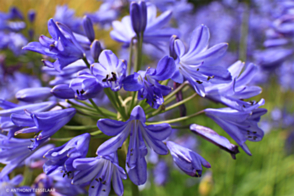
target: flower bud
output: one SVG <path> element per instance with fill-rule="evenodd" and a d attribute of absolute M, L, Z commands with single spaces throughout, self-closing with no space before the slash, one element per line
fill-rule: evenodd
<path fill-rule="evenodd" d="M 91 41 L 89 42 L 93 42 L 95 38 L 95 33 L 93 27 L 92 21 L 91 20 L 88 16 L 84 16 L 83 19 L 83 26 L 85 34 L 88 38 Z"/>
<path fill-rule="evenodd" d="M 38 87 L 34 88 L 29 88 L 23 89 L 17 92 L 16 95 L 15 95 L 18 100 L 28 102 L 42 101 L 48 98 L 51 94 L 50 90 L 52 90 L 48 87 Z"/>
<path fill-rule="evenodd" d="M 75 97 L 75 93 L 71 88 L 70 89 L 68 84 L 61 84 L 54 86 L 51 91 L 52 94 L 56 97 L 62 99 L 71 99 Z"/>
<path fill-rule="evenodd" d="M 36 14 L 35 10 L 29 10 L 28 13 L 28 19 L 32 24 L 35 20 Z"/>
<path fill-rule="evenodd" d="M 133 30 L 137 33 L 135 34 L 139 34 L 143 32 L 144 32 L 147 25 L 147 7 L 145 1 L 142 1 L 138 3 L 136 2 L 132 2 L 130 6 L 130 14 Z"/>
<path fill-rule="evenodd" d="M 94 59 L 94 61 L 97 61 L 99 57 L 99 56 L 103 49 L 102 50 L 101 44 L 98 40 L 94 40 L 91 45 L 90 47 L 90 51 L 92 56 Z"/>

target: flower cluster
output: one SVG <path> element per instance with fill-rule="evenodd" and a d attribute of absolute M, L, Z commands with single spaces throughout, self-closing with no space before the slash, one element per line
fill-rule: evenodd
<path fill-rule="evenodd" d="M 214 166 L 193 149 L 186 146 L 173 137 L 173 130 L 188 129 L 231 154 L 235 160 L 239 145 L 248 155 L 252 155 L 245 141 L 260 141 L 265 134 L 258 123 L 267 110 L 259 107 L 264 104 L 264 98 L 257 102 L 249 99 L 261 93 L 261 88 L 250 84 L 255 75 L 258 67 L 252 63 L 246 64 L 238 60 L 230 66 L 223 66 L 218 63 L 228 50 L 228 43 L 219 43 L 209 46 L 210 33 L 209 28 L 203 24 L 194 28 L 187 43 L 180 30 L 171 26 L 170 22 L 173 16 L 172 11 L 162 9 L 166 6 L 158 5 L 163 12 L 157 16 L 156 3 L 141 1 L 129 2 L 129 15 L 123 17 L 121 21 L 114 21 L 118 14 L 118 8 L 124 6 L 110 1 L 102 4 L 101 8 L 94 14 L 88 14 L 82 18 L 74 17 L 74 11 L 65 6 L 57 7 L 56 14 L 47 24 L 50 37 L 41 35 L 38 40 L 25 45 L 22 49 L 42 54 L 44 66 L 41 70 L 47 78 L 41 85 L 18 90 L 14 96 L 20 103 L 16 104 L 3 99 L 0 100 L 0 117 L 2 133 L 0 135 L 0 163 L 7 165 L 0 171 L 0 182 L 7 182 L 13 186 L 19 184 L 8 180 L 7 175 L 16 168 L 22 166 L 43 168 L 44 173 L 40 174 L 32 187 L 56 187 L 56 194 L 74 195 L 78 193 L 84 193 L 84 188 L 88 186 L 88 195 L 108 195 L 111 191 L 111 183 L 114 192 L 118 195 L 124 194 L 123 180 L 129 179 L 135 187 L 145 184 L 147 180 L 147 162 L 151 153 L 158 155 L 170 155 L 177 167 L 190 177 L 201 177 L 204 168 L 209 168 Z M 129 48 L 129 59 L 125 60 L 96 39 L 93 23 L 99 23 L 102 28 L 106 27 L 111 21 L 113 30 L 109 34 L 116 41 L 122 43 L 123 48 Z M 205 114 L 223 129 L 238 145 L 230 143 L 228 139 L 220 135 L 211 129 L 194 123 L 197 115 Z M 227 108 L 206 108 L 187 114 L 185 104 L 191 100 L 195 100 L 205 99 L 222 104 Z M 66 130 L 81 130 L 88 131 L 94 128 L 98 130 L 67 138 L 56 138 L 57 134 Z M 146 58 L 149 46 L 153 47 L 153 52 L 161 55 L 159 59 L 149 56 L 153 63 L 148 64 Z M 15 9 L 1 18 L 7 20 L 21 16 Z M 90 140 L 96 140 L 93 144 L 97 149 L 95 157 L 88 151 Z M 51 141 L 60 141 L 66 143 L 57 147 L 47 144 Z M 173 110 L 173 116 L 162 119 L 163 114 Z M 181 110 L 181 116 L 175 118 L 176 112 L 178 106 Z M 191 10 L 191 5 L 183 1 L 186 10 Z M 157 184 L 164 184 L 164 177 L 160 177 Z M 164 2 L 173 8 L 178 4 Z M 161 167 L 167 168 L 164 161 L 160 161 Z M 30 12 L 30 20 L 34 22 L 34 15 Z M 98 125 L 90 124 L 94 120 Z M 180 121 L 186 124 L 179 125 Z"/>

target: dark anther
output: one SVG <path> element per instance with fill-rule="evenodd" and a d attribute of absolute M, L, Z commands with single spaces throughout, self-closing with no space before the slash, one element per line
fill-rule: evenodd
<path fill-rule="evenodd" d="M 103 189 L 104 192 L 107 190 Z"/>
<path fill-rule="evenodd" d="M 77 89 L 76 91 L 79 96 L 79 91 Z"/>
<path fill-rule="evenodd" d="M 96 178 L 95 180 L 98 182 L 100 181 Z"/>
<path fill-rule="evenodd" d="M 29 140 L 32 142 L 34 142 L 34 140 L 32 139 Z"/>
<path fill-rule="evenodd" d="M 101 184 L 106 184 L 106 181 L 105 181 Z"/>
<path fill-rule="evenodd" d="M 252 138 L 252 136 L 248 136 L 248 138 Z"/>
<path fill-rule="evenodd" d="M 112 72 L 111 72 L 113 80 L 116 81 L 117 80 L 116 73 Z"/>
<path fill-rule="evenodd" d="M 202 84 L 204 82 L 199 81 L 195 81 L 199 84 Z"/>
<path fill-rule="evenodd" d="M 256 134 L 258 132 L 253 132 L 253 134 Z"/>
<path fill-rule="evenodd" d="M 50 44 L 50 47 L 55 47 L 55 45 L 54 44 Z"/>
<path fill-rule="evenodd" d="M 247 106 L 243 105 L 244 108 Z"/>
<path fill-rule="evenodd" d="M 133 151 L 133 147 L 130 151 L 131 153 Z"/>
<path fill-rule="evenodd" d="M 63 175 L 63 179 L 66 175 L 66 174 L 65 172 Z"/>
<path fill-rule="evenodd" d="M 258 138 L 255 136 L 252 138 L 255 140 Z"/>
<path fill-rule="evenodd" d="M 103 79 L 102 82 L 106 82 L 108 79 L 109 75 L 107 73 L 106 78 Z"/>
<path fill-rule="evenodd" d="M 199 71 L 199 68 L 197 68 L 197 71 Z"/>
<path fill-rule="evenodd" d="M 91 188 L 94 188 L 94 186 L 91 186 Z"/>
<path fill-rule="evenodd" d="M 79 92 L 82 94 L 85 92 L 83 89 Z"/>
<path fill-rule="evenodd" d="M 99 180 L 102 181 L 103 180 L 100 176 Z"/>
<path fill-rule="evenodd" d="M 131 153 L 130 156 L 133 156 L 133 153 Z"/>
<path fill-rule="evenodd" d="M 214 76 L 208 76 L 207 79 L 208 82 L 209 80 L 214 78 Z"/>

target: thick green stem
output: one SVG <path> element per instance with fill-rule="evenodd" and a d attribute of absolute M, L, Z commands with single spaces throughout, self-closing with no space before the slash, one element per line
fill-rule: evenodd
<path fill-rule="evenodd" d="M 93 129 L 97 129 L 97 125 L 87 126 L 74 126 L 66 125 L 62 127 L 69 130 L 84 130 Z"/>
<path fill-rule="evenodd" d="M 99 107 L 100 110 L 107 115 L 115 118 L 117 117 L 117 114 L 106 109 L 101 107 Z M 87 106 L 90 107 L 92 107 L 92 105 L 84 101 L 78 100 L 77 101 L 81 103 L 82 103 Z"/>
<path fill-rule="evenodd" d="M 163 121 L 151 122 L 147 122 L 144 124 L 151 125 L 149 124 L 154 124 L 169 123 L 174 123 L 182 121 L 187 120 L 203 113 L 204 113 L 203 109 L 202 111 L 200 111 L 191 115 L 177 118 Z"/>
<path fill-rule="evenodd" d="M 142 63 L 142 49 L 143 37 L 143 33 L 140 34 L 142 35 L 137 34 L 137 54 L 136 61 L 134 69 L 134 72 L 136 72 L 140 70 Z"/>
<path fill-rule="evenodd" d="M 140 196 L 140 193 L 137 185 L 131 182 L 132 186 L 132 196 Z"/>
<path fill-rule="evenodd" d="M 89 100 L 94 108 L 95 108 L 98 113 L 107 118 L 110 117 L 108 116 L 102 112 L 103 111 L 99 109 L 99 108 L 92 99 L 89 99 Z"/>
<path fill-rule="evenodd" d="M 127 70 L 127 74 L 130 75 L 131 71 L 132 64 L 133 50 L 133 42 L 136 37 L 134 37 L 131 39 L 130 46 L 129 58 Z"/>

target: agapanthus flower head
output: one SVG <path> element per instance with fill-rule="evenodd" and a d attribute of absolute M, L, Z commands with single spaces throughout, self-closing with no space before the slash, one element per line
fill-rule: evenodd
<path fill-rule="evenodd" d="M 230 135 L 245 152 L 249 155 L 251 155 L 250 151 L 245 143 L 247 140 L 256 142 L 261 140 L 263 138 L 264 134 L 263 130 L 258 127 L 258 123 L 261 116 L 265 114 L 268 110 L 261 108 L 255 109 L 251 111 L 240 111 L 229 108 L 213 109 L 208 108 L 204 110 L 206 115 L 212 119 Z"/>
<path fill-rule="evenodd" d="M 173 42 L 175 51 L 177 58 L 175 61 L 177 69 L 171 79 L 178 83 L 183 83 L 186 79 L 190 83 L 198 94 L 205 97 L 205 91 L 203 83 L 211 82 L 214 83 L 219 83 L 225 81 L 230 81 L 231 79 L 230 73 L 225 68 L 220 66 L 212 65 L 211 64 L 223 56 L 227 49 L 228 45 L 227 43 L 221 43 L 214 46 L 208 49 L 208 43 L 210 35 L 208 29 L 205 25 L 201 25 L 194 30 L 192 34 L 193 36 L 190 42 L 190 46 L 187 52 L 183 43 L 180 39 L 171 39 Z"/>
<path fill-rule="evenodd" d="M 193 125 L 190 125 L 190 130 L 194 133 L 200 136 L 214 144 L 218 146 L 222 149 L 230 153 L 233 159 L 236 159 L 236 154 L 239 153 L 238 146 L 235 145 L 230 143 L 228 139 L 222 136 L 221 136 L 211 129 L 200 125 L 195 124 L 191 124 Z"/>
<path fill-rule="evenodd" d="M 119 166 L 118 162 L 117 153 L 113 153 L 108 155 L 102 156 L 98 156 L 94 158 L 82 158 L 74 160 L 73 165 L 77 172 L 72 181 L 72 183 L 77 185 L 86 183 L 91 182 L 89 190 L 89 195 L 98 195 L 105 196 L 109 195 L 111 188 L 111 180 L 112 182 L 112 186 L 116 194 L 120 196 L 123 195 L 124 189 L 123 185 L 122 180 L 127 178 L 125 171 Z"/>
<path fill-rule="evenodd" d="M 165 42 L 168 41 L 171 36 L 175 34 L 178 35 L 179 33 L 177 30 L 169 27 L 165 27 L 171 18 L 173 12 L 169 11 L 166 11 L 157 17 L 157 12 L 156 7 L 152 4 L 147 4 L 147 24 L 144 33 L 143 42 L 146 43 L 151 44 L 158 48 Z M 124 16 L 121 22 L 115 20 L 112 24 L 114 30 L 110 32 L 111 37 L 116 41 L 124 43 L 124 45 L 128 46 L 133 38 L 136 37 L 136 33 L 133 29 L 132 20 L 135 16 Z M 138 31 L 144 29 L 145 20 L 143 16 L 135 20 L 134 23 Z M 143 12 L 145 11 L 139 11 L 141 12 L 133 15 L 144 15 Z M 142 10 L 137 2 L 131 5 L 136 5 L 140 8 L 137 10 Z"/>
<path fill-rule="evenodd" d="M 195 152 L 190 150 L 190 149 L 183 147 L 173 142 L 167 140 L 166 145 L 170 152 L 173 158 L 175 164 L 184 172 L 188 175 L 192 176 L 193 177 L 201 177 L 202 173 L 202 166 L 209 168 L 211 167 L 209 163 L 205 159 Z"/>
<path fill-rule="evenodd" d="M 166 96 L 171 90 L 171 88 L 167 86 L 161 85 L 158 81 L 162 81 L 170 78 L 173 73 L 174 73 L 175 69 L 175 65 L 173 60 L 171 57 L 165 56 L 159 62 L 156 69 L 148 67 L 146 71 L 140 71 L 130 75 L 126 77 L 123 81 L 123 86 L 126 91 L 138 91 L 138 100 L 142 100 L 146 99 L 146 102 L 152 107 L 156 109 L 163 104 L 163 96 Z"/>
<path fill-rule="evenodd" d="M 129 119 L 125 122 L 108 119 L 102 119 L 98 120 L 97 125 L 100 130 L 105 134 L 111 136 L 116 136 L 106 141 L 101 145 L 100 145 L 97 151 L 97 155 L 107 155 L 116 152 L 123 144 L 126 139 L 130 136 L 128 151 L 126 161 L 126 169 L 130 178 L 136 185 L 140 185 L 145 183 L 147 179 L 147 167 L 145 157 L 147 153 L 147 148 L 144 141 L 145 140 L 149 147 L 159 154 L 163 155 L 168 153 L 168 149 L 162 141 L 168 137 L 171 133 L 171 129 L 170 125 L 166 123 L 151 125 L 145 125 L 146 119 L 144 111 L 140 106 L 136 106 L 132 111 Z"/>
<path fill-rule="evenodd" d="M 112 51 L 108 50 L 103 50 L 99 57 L 99 63 L 95 63 L 91 65 L 91 70 L 92 74 L 96 77 L 99 83 L 105 88 L 110 88 L 114 91 L 119 91 L 122 86 L 122 80 L 125 78 L 126 74 L 126 69 L 127 65 L 125 60 L 121 60 L 117 58 L 115 54 Z"/>
<path fill-rule="evenodd" d="M 84 54 L 84 50 L 82 48 L 77 42 L 76 38 L 73 36 L 70 38 L 66 38 L 65 35 L 60 29 L 53 19 L 48 20 L 48 30 L 52 38 L 49 38 L 43 35 L 39 37 L 39 42 L 31 42 L 22 49 L 27 50 L 29 50 L 43 54 L 52 58 L 55 59 L 54 66 L 55 69 L 59 71 L 63 69 L 66 66 L 78 60 L 83 58 Z"/>
<path fill-rule="evenodd" d="M 72 166 L 74 160 L 78 158 L 82 158 L 86 156 L 88 149 L 90 139 L 90 135 L 89 133 L 85 133 L 83 134 L 75 137 L 63 145 L 49 150 L 44 156 L 47 160 L 43 166 L 44 172 L 48 175 L 54 171 L 54 170 L 62 168 L 63 173 L 64 171 L 64 176 L 66 175 L 71 178 L 74 174 L 73 175 L 74 170 L 73 165 Z"/>

